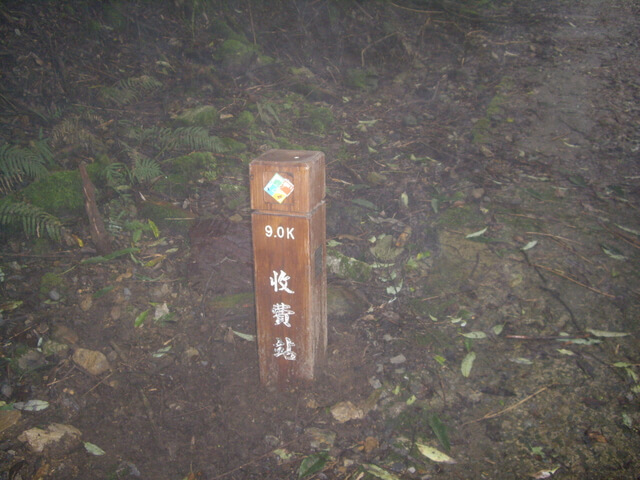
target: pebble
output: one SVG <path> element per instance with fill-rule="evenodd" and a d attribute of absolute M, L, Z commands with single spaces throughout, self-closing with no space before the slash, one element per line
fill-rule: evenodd
<path fill-rule="evenodd" d="M 310 444 L 312 448 L 321 449 L 326 450 L 332 448 L 335 442 L 336 438 L 336 433 L 330 430 L 322 429 L 315 427 L 311 427 L 304 430 L 304 433 L 310 437 Z"/>
<path fill-rule="evenodd" d="M 481 199 L 484 195 L 485 194 L 485 190 L 482 188 L 475 188 L 471 191 L 471 195 L 474 199 L 478 200 Z"/>
<path fill-rule="evenodd" d="M 25 371 L 34 370 L 41 367 L 45 366 L 47 363 L 45 358 L 43 354 L 35 350 L 29 350 L 17 360 L 17 366 L 21 371 Z"/>
<path fill-rule="evenodd" d="M 412 114 L 408 114 L 403 117 L 402 122 L 404 126 L 409 127 L 417 126 L 418 124 L 417 118 Z"/>
<path fill-rule="evenodd" d="M 63 325 L 56 325 L 53 330 L 52 337 L 56 341 L 70 345 L 76 344 L 79 339 L 78 335 L 72 330 L 70 328 Z"/>
<path fill-rule="evenodd" d="M 86 312 L 90 310 L 91 309 L 93 304 L 93 300 L 91 295 L 86 295 L 81 298 L 79 305 L 81 309 L 82 310 Z"/>
<path fill-rule="evenodd" d="M 31 450 L 36 453 L 41 453 L 46 449 L 53 456 L 63 456 L 72 451 L 80 445 L 81 431 L 71 425 L 59 424 L 55 423 L 47 426 L 45 430 L 38 428 L 33 428 L 25 431 L 17 438 L 22 442 L 27 443 Z"/>
<path fill-rule="evenodd" d="M 335 420 L 340 423 L 344 423 L 351 420 L 356 419 L 362 419 L 365 415 L 364 411 L 360 408 L 355 406 L 351 401 L 344 401 L 338 403 L 331 407 L 331 413 Z"/>
<path fill-rule="evenodd" d="M 99 351 L 95 351 L 82 348 L 79 348 L 75 350 L 72 358 L 75 363 L 92 375 L 99 375 L 111 369 L 111 367 L 105 355 Z"/>
<path fill-rule="evenodd" d="M 401 364 L 407 361 L 406 357 L 402 354 L 400 354 L 396 356 L 391 358 L 390 361 L 391 364 Z"/>
<path fill-rule="evenodd" d="M 59 292 L 55 289 L 51 289 L 48 294 L 49 298 L 53 301 L 57 301 L 60 300 L 61 296 Z"/>
<path fill-rule="evenodd" d="M 13 389 L 10 384 L 4 382 L 0 388 L 0 394 L 7 398 L 11 397 L 13 393 Z"/>
<path fill-rule="evenodd" d="M 371 377 L 369 380 L 369 384 L 376 390 L 381 388 L 382 386 L 382 384 L 380 380 L 375 377 Z"/>
<path fill-rule="evenodd" d="M 277 437 L 273 435 L 266 435 L 264 439 L 265 444 L 269 447 L 271 448 L 275 448 L 279 446 L 280 444 L 280 439 Z"/>

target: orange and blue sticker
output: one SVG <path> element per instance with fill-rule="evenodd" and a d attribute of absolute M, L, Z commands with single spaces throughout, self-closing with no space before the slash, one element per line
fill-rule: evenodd
<path fill-rule="evenodd" d="M 284 200 L 292 193 L 294 189 L 294 185 L 291 181 L 276 173 L 267 184 L 264 188 L 264 191 L 272 197 L 279 203 L 283 203 Z"/>

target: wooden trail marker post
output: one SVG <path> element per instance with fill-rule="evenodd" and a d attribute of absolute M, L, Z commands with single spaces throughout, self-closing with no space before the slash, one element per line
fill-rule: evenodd
<path fill-rule="evenodd" d="M 315 151 L 269 150 L 250 163 L 250 180 L 255 291 L 258 346 L 261 382 L 266 385 L 281 384 L 294 380 L 313 380 L 325 352 L 327 343 L 326 270 L 326 238 L 325 176 L 324 153 Z"/>

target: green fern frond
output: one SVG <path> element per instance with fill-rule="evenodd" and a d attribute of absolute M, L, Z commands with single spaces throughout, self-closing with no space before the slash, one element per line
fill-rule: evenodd
<path fill-rule="evenodd" d="M 135 160 L 134 165 L 132 172 L 133 177 L 140 183 L 148 182 L 162 175 L 162 171 L 159 164 L 155 160 L 148 158 L 144 157 L 140 157 Z"/>
<path fill-rule="evenodd" d="M 121 185 L 125 185 L 131 181 L 130 173 L 128 169 L 124 163 L 119 162 L 115 162 L 106 166 L 104 172 L 108 185 L 113 188 L 118 189 Z"/>
<path fill-rule="evenodd" d="M 27 178 L 35 179 L 47 173 L 45 158 L 36 150 L 16 146 L 4 145 L 0 145 L 0 193 L 7 193 Z"/>
<path fill-rule="evenodd" d="M 221 153 L 227 150 L 226 148 L 219 138 L 214 136 L 210 136 L 206 129 L 199 127 L 183 127 L 175 129 L 174 134 L 177 138 L 180 146 L 195 150 L 203 150 L 210 151 L 214 153 Z"/>
<path fill-rule="evenodd" d="M 222 141 L 218 137 L 209 135 L 208 131 L 204 128 L 200 127 L 182 127 L 174 129 L 168 128 L 152 127 L 147 129 L 133 128 L 127 132 L 127 136 L 136 141 L 141 145 L 148 145 L 161 151 L 190 150 L 199 150 L 210 151 L 214 153 L 222 153 L 228 150 Z"/>
<path fill-rule="evenodd" d="M 30 150 L 37 154 L 44 162 L 46 165 L 53 166 L 55 163 L 55 159 L 52 151 L 48 143 L 47 139 L 40 138 L 40 139 L 32 141 L 29 144 Z"/>
<path fill-rule="evenodd" d="M 33 205 L 19 201 L 15 202 L 9 201 L 5 201 L 0 204 L 0 225 L 21 229 L 25 235 L 40 237 L 44 235 L 57 242 L 61 242 L 62 236 L 64 231 L 64 227 L 58 218 Z"/>
<path fill-rule="evenodd" d="M 139 77 L 132 77 L 128 79 L 119 81 L 115 86 L 102 88 L 100 92 L 101 96 L 107 101 L 115 103 L 120 106 L 127 105 L 137 101 L 141 98 L 161 88 L 163 84 L 152 76 L 143 75 Z"/>
<path fill-rule="evenodd" d="M 90 152 L 101 151 L 105 149 L 104 144 L 92 133 L 87 129 L 79 117 L 73 116 L 63 120 L 54 127 L 51 132 L 51 142 L 53 147 L 66 145 L 77 146 L 81 146 L 85 151 Z"/>

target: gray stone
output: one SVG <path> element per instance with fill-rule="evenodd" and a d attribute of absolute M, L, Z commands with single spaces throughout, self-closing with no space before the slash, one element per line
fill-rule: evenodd
<path fill-rule="evenodd" d="M 335 442 L 336 437 L 336 433 L 330 430 L 322 429 L 314 427 L 311 427 L 304 430 L 305 434 L 310 437 L 310 444 L 312 448 L 326 450 L 332 448 Z"/>
<path fill-rule="evenodd" d="M 369 380 L 369 384 L 376 390 L 382 387 L 382 384 L 380 380 L 375 377 L 371 377 Z"/>
<path fill-rule="evenodd" d="M 360 317 L 367 307 L 366 303 L 352 290 L 341 285 L 329 285 L 327 290 L 327 300 L 328 318 L 335 320 L 341 320 L 354 319 Z"/>
<path fill-rule="evenodd" d="M 406 363 L 406 357 L 402 354 L 400 354 L 396 356 L 391 358 L 390 361 L 391 364 L 395 364 L 395 365 L 404 363 L 405 361 Z"/>
<path fill-rule="evenodd" d="M 340 423 L 344 423 L 351 420 L 358 419 L 362 419 L 365 415 L 363 409 L 355 405 L 350 401 L 344 401 L 338 403 L 331 407 L 330 411 L 335 420 Z"/>
<path fill-rule="evenodd" d="M 21 441 L 27 444 L 34 453 L 40 453 L 45 452 L 53 456 L 62 456 L 76 449 L 81 443 L 81 431 L 71 425 L 59 424 L 55 423 L 47 426 L 46 430 L 39 428 L 33 428 L 25 431 L 17 438 Z"/>
<path fill-rule="evenodd" d="M 20 370 L 24 372 L 36 369 L 43 366 L 47 363 L 45 358 L 43 354 L 35 350 L 29 350 L 17 360 L 17 365 Z"/>
<path fill-rule="evenodd" d="M 111 367 L 105 355 L 102 352 L 79 348 L 75 350 L 72 358 L 74 363 L 89 373 L 97 376 L 111 369 Z"/>

